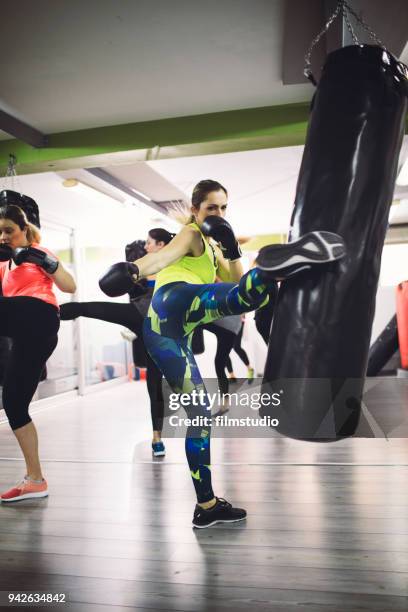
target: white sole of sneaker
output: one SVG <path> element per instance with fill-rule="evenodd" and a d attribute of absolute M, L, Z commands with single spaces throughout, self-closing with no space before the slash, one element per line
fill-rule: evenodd
<path fill-rule="evenodd" d="M 232 523 L 239 522 L 245 520 L 246 520 L 247 517 L 242 517 L 244 518 L 241 518 L 233 520 L 217 520 L 207 525 L 202 525 L 200 526 L 193 523 L 192 524 L 193 528 L 202 529 L 210 527 L 218 523 Z"/>
<path fill-rule="evenodd" d="M 0 498 L 1 503 L 9 503 L 19 501 L 26 499 L 43 498 L 48 496 L 48 491 L 44 492 L 32 493 L 27 494 L 14 498 L 10 499 L 6 499 Z"/>
<path fill-rule="evenodd" d="M 346 254 L 343 242 L 339 242 L 338 236 L 330 232 L 320 231 L 316 231 L 308 234 L 293 243 L 289 243 L 280 247 L 282 249 L 271 251 L 272 256 L 265 255 L 267 247 L 263 247 L 259 254 L 260 261 L 256 261 L 256 265 L 259 269 L 272 272 L 282 270 L 288 270 L 287 275 L 293 274 L 290 270 L 291 266 L 295 268 L 293 273 L 297 273 L 311 265 L 329 263 L 343 258 Z M 265 259 L 264 264 L 261 260 Z"/>
<path fill-rule="evenodd" d="M 165 451 L 160 451 L 158 452 L 154 452 L 152 453 L 153 457 L 161 457 L 166 455 Z"/>

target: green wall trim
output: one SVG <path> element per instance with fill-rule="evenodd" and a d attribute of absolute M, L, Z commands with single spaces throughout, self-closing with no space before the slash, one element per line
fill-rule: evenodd
<path fill-rule="evenodd" d="M 0 141 L 0 170 L 5 169 L 10 152 L 17 157 L 19 174 L 25 173 L 104 165 L 111 163 L 130 163 L 142 160 L 223 152 L 258 148 L 287 146 L 304 143 L 307 124 L 309 102 L 286 105 L 239 110 L 111 126 L 52 134 L 49 138 L 49 146 L 42 149 L 36 149 L 17 140 Z"/>

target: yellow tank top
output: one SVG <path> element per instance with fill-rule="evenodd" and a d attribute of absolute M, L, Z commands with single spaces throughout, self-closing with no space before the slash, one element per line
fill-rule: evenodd
<path fill-rule="evenodd" d="M 184 256 L 177 261 L 163 269 L 157 274 L 156 279 L 154 293 L 162 286 L 174 282 L 185 282 L 195 284 L 211 284 L 215 282 L 217 265 L 215 253 L 213 248 L 205 239 L 199 227 L 195 222 L 188 225 L 201 233 L 205 249 L 202 255 L 197 257 L 191 256 Z"/>

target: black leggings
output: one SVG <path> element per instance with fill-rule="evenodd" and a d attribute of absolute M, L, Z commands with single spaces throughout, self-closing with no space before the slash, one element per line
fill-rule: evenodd
<path fill-rule="evenodd" d="M 229 330 L 221 327 L 215 323 L 207 323 L 202 326 L 203 329 L 214 333 L 217 339 L 217 348 L 215 358 L 215 368 L 219 386 L 219 389 L 222 394 L 228 393 L 229 387 L 229 383 L 225 371 L 229 359 L 229 355 L 232 349 L 236 339 L 236 334 Z"/>
<path fill-rule="evenodd" d="M 162 375 L 160 371 L 145 349 L 142 340 L 142 326 L 144 318 L 137 308 L 135 304 L 129 303 L 93 302 L 69 302 L 60 306 L 61 320 L 69 320 L 74 319 L 80 316 L 96 319 L 121 325 L 129 329 L 139 337 L 133 344 L 133 353 L 135 358 L 135 346 L 137 341 L 137 351 L 143 353 L 142 358 L 144 363 L 146 363 L 146 379 L 148 392 L 150 397 L 152 425 L 154 431 L 162 431 L 163 426 L 164 408 L 164 403 L 162 391 Z"/>
<path fill-rule="evenodd" d="M 275 294 L 270 296 L 270 301 L 267 305 L 262 308 L 257 310 L 255 314 L 255 324 L 258 331 L 262 337 L 266 345 L 268 345 L 273 317 L 274 311 L 274 307 L 276 302 L 277 290 Z"/>
<path fill-rule="evenodd" d="M 7 359 L 4 375 L 2 400 L 4 409 L 12 429 L 17 430 L 32 421 L 29 415 L 29 406 L 36 389 L 45 364 L 53 352 L 58 342 L 59 315 L 56 307 L 40 299 L 22 296 L 15 297 L 0 297 L 0 336 L 5 336 L 12 339 L 12 347 Z"/>
<path fill-rule="evenodd" d="M 246 352 L 241 346 L 242 337 L 243 333 L 244 325 L 244 321 L 241 326 L 240 330 L 238 334 L 235 338 L 234 344 L 232 348 L 237 354 L 245 365 L 248 367 L 250 363 Z M 229 373 L 232 373 L 233 371 L 232 363 L 230 357 L 228 356 L 226 363 L 227 368 Z"/>

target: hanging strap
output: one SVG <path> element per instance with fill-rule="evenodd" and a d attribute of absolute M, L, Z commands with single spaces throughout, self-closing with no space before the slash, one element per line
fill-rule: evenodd
<path fill-rule="evenodd" d="M 9 159 L 5 176 L 3 177 L 2 184 L 0 190 L 5 190 L 10 189 L 17 192 L 21 191 L 20 184 L 16 169 L 17 165 L 17 159 L 14 154 L 9 154 Z"/>
<path fill-rule="evenodd" d="M 339 0 L 333 13 L 332 13 L 324 27 L 312 42 L 305 56 L 305 63 L 303 72 L 307 79 L 311 81 L 314 86 L 318 86 L 311 69 L 311 57 L 313 49 L 327 31 L 338 16 L 341 15 L 341 17 L 345 22 L 355 45 L 361 45 L 350 22 L 349 14 L 353 16 L 357 23 L 361 25 L 368 33 L 371 39 L 373 39 L 377 45 L 387 51 L 383 43 L 372 29 L 353 9 L 346 0 Z"/>

